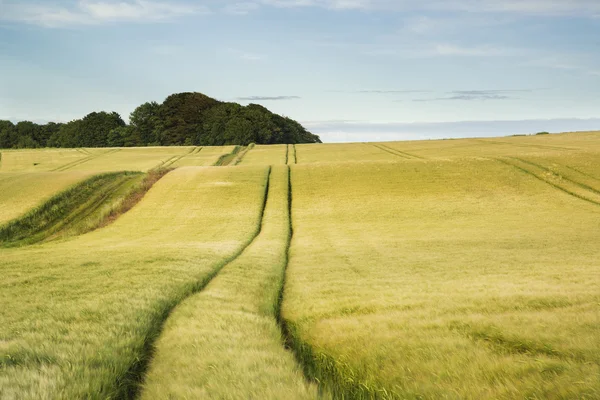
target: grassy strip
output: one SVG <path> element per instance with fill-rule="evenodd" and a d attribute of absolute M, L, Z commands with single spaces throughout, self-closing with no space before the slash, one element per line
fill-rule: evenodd
<path fill-rule="evenodd" d="M 255 143 L 251 143 L 250 145 L 246 147 L 244 151 L 243 151 L 238 155 L 233 163 L 233 165 L 237 165 L 241 163 L 246 154 L 253 148 L 255 147 Z"/>
<path fill-rule="evenodd" d="M 97 175 L 58 194 L 39 207 L 31 211 L 19 219 L 12 221 L 0 228 L 0 244 L 4 247 L 11 247 L 27 245 L 59 238 L 78 235 L 109 225 L 121 215 L 129 210 L 142 199 L 146 192 L 163 176 L 171 170 L 167 169 L 153 170 L 146 174 L 135 172 L 120 172 Z"/>
<path fill-rule="evenodd" d="M 63 225 L 68 216 L 75 212 L 87 203 L 95 195 L 97 195 L 99 190 L 110 187 L 110 185 L 125 178 L 139 174 L 131 172 L 121 172 L 97 175 L 82 182 L 56 195 L 40 206 L 30 211 L 22 217 L 12 221 L 0 228 L 0 243 L 5 245 L 10 244 L 17 244 L 37 235 L 41 230 L 51 234 Z"/>
<path fill-rule="evenodd" d="M 265 189 L 261 207 L 259 213 L 255 231 L 252 234 L 235 253 L 219 262 L 212 271 L 197 281 L 188 283 L 173 297 L 163 305 L 162 309 L 158 315 L 153 320 L 145 335 L 141 352 L 124 375 L 120 376 L 115 382 L 116 392 L 115 398 L 123 400 L 137 398 L 140 394 L 145 376 L 156 351 L 156 342 L 163 330 L 167 320 L 177 305 L 184 301 L 187 298 L 203 290 L 208 284 L 212 280 L 216 277 L 223 268 L 238 258 L 260 233 L 262 229 L 262 224 L 268 196 L 270 176 L 270 167 L 266 175 Z"/>
<path fill-rule="evenodd" d="M 242 148 L 241 146 L 235 146 L 231 153 L 221 155 L 217 161 L 215 162 L 214 166 L 226 166 L 230 164 L 235 158 L 237 154 Z"/>
<path fill-rule="evenodd" d="M 160 168 L 148 172 L 139 184 L 134 186 L 128 193 L 128 194 L 115 204 L 109 211 L 102 215 L 98 223 L 92 229 L 96 229 L 104 227 L 110 224 L 123 214 L 131 209 L 142 200 L 146 193 L 151 189 L 154 184 L 173 169 L 169 168 Z"/>

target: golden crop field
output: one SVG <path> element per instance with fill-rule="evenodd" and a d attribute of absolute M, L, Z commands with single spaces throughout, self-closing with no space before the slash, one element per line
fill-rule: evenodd
<path fill-rule="evenodd" d="M 90 173 L 82 172 L 33 172 L 29 173 L 17 172 L 0 172 L 0 225 L 20 216 L 32 208 L 40 204 L 51 197 L 51 196 L 84 179 L 90 175 Z"/>
<path fill-rule="evenodd" d="M 0 248 L 0 399 L 142 398 L 146 399 L 237 398 L 430 399 L 600 399 L 600 131 L 550 135 L 399 142 L 297 145 L 0 151 L 0 228 L 16 221 L 22 232 L 34 232 L 46 217 L 21 221 L 22 215 L 81 182 L 106 172 L 132 170 L 149 174 L 102 175 L 107 182 L 100 190 L 162 171 L 130 205 L 90 233 L 65 235 L 54 241 Z M 84 219 L 115 198 L 98 193 L 73 208 Z"/>

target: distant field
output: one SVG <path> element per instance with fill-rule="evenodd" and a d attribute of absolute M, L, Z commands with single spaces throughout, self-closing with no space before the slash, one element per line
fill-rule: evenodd
<path fill-rule="evenodd" d="M 33 150 L 0 150 L 0 226 L 86 178 L 108 171 L 172 169 L 129 211 L 101 230 L 49 243 L 0 250 L 0 399 L 40 398 L 179 398 L 510 399 L 600 399 L 600 131 L 554 135 L 426 141 L 302 145 Z"/>
<path fill-rule="evenodd" d="M 91 174 L 84 172 L 64 172 L 56 173 L 40 172 L 24 173 L 0 172 L 0 225 L 10 220 L 18 217 L 49 198 L 53 195 L 86 178 Z"/>

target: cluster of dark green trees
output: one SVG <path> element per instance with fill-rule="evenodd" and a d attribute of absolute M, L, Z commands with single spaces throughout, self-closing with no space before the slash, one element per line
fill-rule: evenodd
<path fill-rule="evenodd" d="M 171 95 L 161 104 L 150 102 L 142 104 L 131 113 L 128 126 L 117 112 L 94 112 L 81 119 L 65 123 L 50 123 L 42 125 L 27 121 L 16 123 L 0 120 L 0 148 L 75 147 L 123 147 L 146 146 L 195 145 L 247 145 L 251 143 L 266 144 L 320 143 L 320 137 L 309 132 L 295 120 L 272 113 L 264 107 L 254 104 L 243 106 L 236 103 L 221 102 L 200 93 L 181 93 Z"/>

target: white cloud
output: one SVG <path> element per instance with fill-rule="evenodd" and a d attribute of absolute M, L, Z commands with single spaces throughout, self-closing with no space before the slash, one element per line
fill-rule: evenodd
<path fill-rule="evenodd" d="M 415 11 L 449 11 L 507 13 L 560 16 L 569 15 L 596 16 L 600 15 L 600 2 L 596 0 L 423 0 L 419 1 L 411 0 L 257 0 L 252 3 L 285 8 L 298 7 L 317 7 L 342 10 L 393 10 L 404 11 L 408 10 Z"/>
<path fill-rule="evenodd" d="M 61 4 L 35 3 L 11 2 L 5 3 L 0 19 L 18 21 L 48 27 L 58 27 L 78 25 L 92 25 L 113 22 L 149 22 L 166 21 L 185 16 L 208 13 L 209 9 L 205 6 L 193 5 L 189 3 L 143 0 L 113 1 L 98 1 L 82 0 L 69 5 Z"/>

